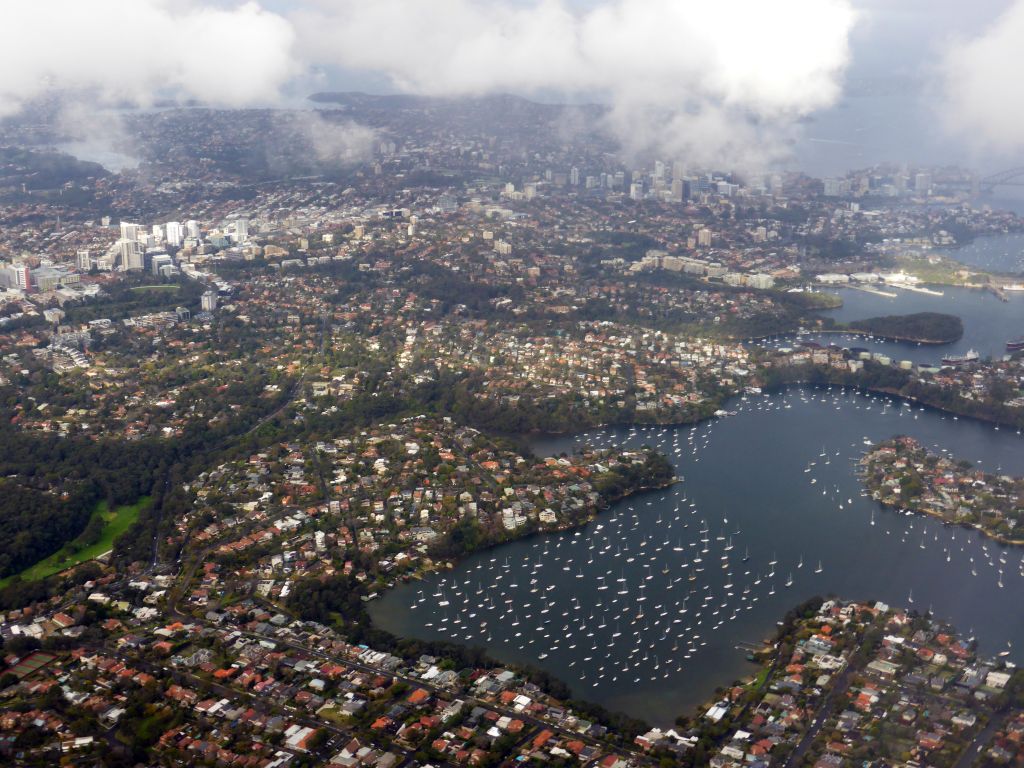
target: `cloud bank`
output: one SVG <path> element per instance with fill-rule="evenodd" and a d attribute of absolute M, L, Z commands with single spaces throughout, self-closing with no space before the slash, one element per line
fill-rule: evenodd
<path fill-rule="evenodd" d="M 251 1 L 233 7 L 167 0 L 7 0 L 0 5 L 0 116 L 15 113 L 28 103 L 51 92 L 89 93 L 104 101 L 125 101 L 146 105 L 164 97 L 191 98 L 228 107 L 273 100 L 281 87 L 300 70 L 292 52 L 295 35 L 291 22 Z"/>
<path fill-rule="evenodd" d="M 975 150 L 1005 154 L 1024 149 L 1024 102 L 1019 72 L 1024 71 L 1024 0 L 1016 0 L 985 32 L 974 38 L 956 43 L 950 48 L 943 65 L 945 96 L 941 104 L 941 114 L 948 128 L 965 139 Z"/>
<path fill-rule="evenodd" d="M 856 16 L 848 0 L 610 0 L 578 12 L 561 0 L 532 0 L 515 3 L 504 0 L 432 0 L 429 4 L 407 0 L 336 0 L 295 15 L 300 36 L 316 60 L 383 74 L 401 91 L 431 95 L 464 95 L 510 91 L 519 93 L 594 94 L 612 103 L 609 125 L 629 152 L 660 151 L 686 155 L 697 160 L 750 160 L 765 149 L 777 149 L 796 119 L 833 104 L 840 94 L 841 76 L 849 58 L 848 38 Z"/>
<path fill-rule="evenodd" d="M 606 126 L 632 154 L 656 151 L 697 162 L 752 163 L 780 153 L 796 120 L 837 101 L 849 55 L 848 39 L 856 17 L 850 0 L 596 0 L 582 8 L 571 0 L 293 0 L 285 13 L 271 12 L 254 0 L 238 5 L 226 0 L 21 0 L 0 4 L 0 117 L 51 91 L 92 92 L 104 100 L 126 100 L 146 104 L 165 96 L 194 98 L 216 106 L 269 103 L 301 74 L 328 66 L 373 73 L 405 93 L 451 96 L 505 92 L 601 99 L 612 105 Z"/>

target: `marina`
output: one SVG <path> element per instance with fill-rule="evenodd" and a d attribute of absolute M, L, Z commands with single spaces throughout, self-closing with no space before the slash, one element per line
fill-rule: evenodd
<path fill-rule="evenodd" d="M 399 635 L 440 638 L 484 647 L 499 660 L 541 666 L 569 683 L 577 696 L 663 724 L 705 700 L 716 687 L 751 672 L 742 643 L 767 636 L 785 611 L 814 594 L 857 595 L 901 606 L 912 590 L 915 608 L 948 618 L 983 641 L 983 652 L 995 653 L 1024 644 L 1024 617 L 1005 610 L 1006 595 L 1024 586 L 1024 550 L 1002 547 L 971 530 L 946 526 L 929 518 L 882 509 L 864 493 L 854 467 L 868 444 L 900 433 L 910 434 L 941 452 L 956 446 L 958 454 L 989 470 L 1024 474 L 1024 443 L 1019 435 L 890 400 L 839 390 L 791 389 L 781 393 L 750 395 L 727 404 L 728 416 L 692 427 L 601 430 L 576 438 L 594 444 L 650 445 L 667 452 L 684 481 L 673 488 L 624 500 L 581 529 L 519 541 L 472 556 L 450 571 L 392 590 L 370 608 L 376 624 Z M 545 455 L 573 449 L 573 438 L 537 440 L 534 450 Z"/>

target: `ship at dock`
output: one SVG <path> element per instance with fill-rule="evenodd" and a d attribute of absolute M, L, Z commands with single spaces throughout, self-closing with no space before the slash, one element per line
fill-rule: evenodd
<path fill-rule="evenodd" d="M 1012 352 L 1024 350 L 1024 335 L 1007 341 L 1005 347 L 1008 352 Z"/>
<path fill-rule="evenodd" d="M 960 366 L 978 361 L 980 357 L 979 353 L 971 348 L 968 352 L 961 356 L 951 356 L 942 358 L 941 363 L 945 366 Z"/>

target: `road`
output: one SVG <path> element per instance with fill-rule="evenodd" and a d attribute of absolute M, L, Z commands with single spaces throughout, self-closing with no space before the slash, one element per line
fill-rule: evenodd
<path fill-rule="evenodd" d="M 974 738 L 957 760 L 952 768 L 970 768 L 976 763 L 982 752 L 987 746 L 996 732 L 1002 729 L 1011 713 L 1008 709 L 1002 709 L 993 715 L 989 722 Z"/>
<path fill-rule="evenodd" d="M 832 702 L 837 695 L 844 695 L 849 686 L 852 670 L 848 664 L 839 677 L 824 696 L 813 721 L 783 767 L 790 768 L 799 764 L 812 743 L 828 720 Z"/>

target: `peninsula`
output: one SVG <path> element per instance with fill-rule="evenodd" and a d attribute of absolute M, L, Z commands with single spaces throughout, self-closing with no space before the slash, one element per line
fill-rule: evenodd
<path fill-rule="evenodd" d="M 860 462 L 865 485 L 874 498 L 888 507 L 929 514 L 948 523 L 974 527 L 989 536 L 1005 543 L 1024 544 L 1024 538 L 1019 529 L 1024 509 L 1024 478 L 996 475 L 976 469 L 968 462 L 931 452 L 911 437 L 896 437 L 872 447 Z"/>

